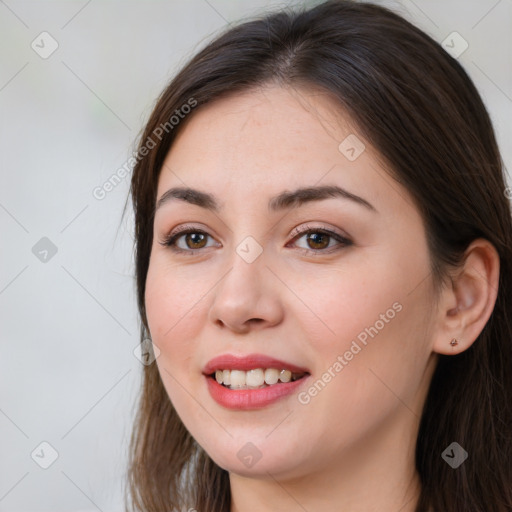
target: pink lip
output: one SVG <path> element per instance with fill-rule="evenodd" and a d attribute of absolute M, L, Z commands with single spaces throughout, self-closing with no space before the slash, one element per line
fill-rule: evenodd
<path fill-rule="evenodd" d="M 295 373 L 309 373 L 308 369 L 294 365 L 290 363 L 263 355 L 259 354 L 249 354 L 243 357 L 239 357 L 229 354 L 225 354 L 214 358 L 207 363 L 203 369 L 203 374 L 210 375 L 219 369 L 241 370 L 246 371 L 257 368 L 275 368 L 280 370 L 287 369 Z"/>
<path fill-rule="evenodd" d="M 231 390 L 225 386 L 221 385 L 213 378 L 205 376 L 210 394 L 215 401 L 220 405 L 230 409 L 244 410 L 259 409 L 269 405 L 289 395 L 305 382 L 310 377 L 307 375 L 298 380 L 287 383 L 282 383 L 258 389 Z"/>
<path fill-rule="evenodd" d="M 225 354 L 210 360 L 206 365 L 203 370 L 210 395 L 220 405 L 230 409 L 246 410 L 263 408 L 289 395 L 305 382 L 310 375 L 307 369 L 284 361 L 258 354 L 250 354 L 241 358 L 230 354 Z M 211 375 L 218 369 L 242 370 L 247 371 L 256 368 L 268 369 L 266 368 L 287 369 L 295 373 L 307 373 L 301 379 L 287 383 L 281 383 L 263 388 L 257 389 L 232 390 L 218 383 Z"/>

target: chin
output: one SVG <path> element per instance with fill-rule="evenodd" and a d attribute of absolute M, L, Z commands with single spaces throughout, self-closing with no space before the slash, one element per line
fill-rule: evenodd
<path fill-rule="evenodd" d="M 233 449 L 226 447 L 226 450 L 221 452 L 218 445 L 215 445 L 214 450 L 207 450 L 208 454 L 217 465 L 228 472 L 245 477 L 267 479 L 271 477 L 278 478 L 291 478 L 296 477 L 303 473 L 304 467 L 308 466 L 302 458 L 298 457 L 297 451 L 292 445 L 284 452 L 278 453 L 279 447 L 268 443 L 264 447 L 264 443 L 254 444 L 249 441 L 241 443 L 230 443 Z"/>

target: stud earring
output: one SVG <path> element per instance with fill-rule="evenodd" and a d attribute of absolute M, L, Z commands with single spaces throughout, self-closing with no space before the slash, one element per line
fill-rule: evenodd
<path fill-rule="evenodd" d="M 458 343 L 457 339 L 455 338 L 454 338 L 450 341 L 450 345 L 453 346 L 457 345 Z"/>

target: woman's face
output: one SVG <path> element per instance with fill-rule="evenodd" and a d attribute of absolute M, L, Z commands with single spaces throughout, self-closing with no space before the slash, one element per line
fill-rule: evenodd
<path fill-rule="evenodd" d="M 153 242 L 145 294 L 148 323 L 152 339 L 161 352 L 156 362 L 167 393 L 186 428 L 219 466 L 237 474 L 292 477 L 354 463 L 363 451 L 376 453 L 380 446 L 403 446 L 414 442 L 421 409 L 434 366 L 432 348 L 435 328 L 429 323 L 433 301 L 432 280 L 423 221 L 408 192 L 385 172 L 375 153 L 349 123 L 332 99 L 313 91 L 284 89 L 276 86 L 223 98 L 194 112 L 167 155 L 159 180 Z M 202 193 L 199 202 L 194 194 L 167 192 L 174 188 L 190 188 Z M 221 379 L 244 388 L 231 389 L 210 376 L 218 368 Z M 313 192 L 322 187 L 339 187 L 340 193 Z M 289 370 L 306 375 L 288 384 Z M 289 195 L 303 188 L 310 190 L 289 201 Z M 164 243 L 178 233 L 173 246 Z"/>

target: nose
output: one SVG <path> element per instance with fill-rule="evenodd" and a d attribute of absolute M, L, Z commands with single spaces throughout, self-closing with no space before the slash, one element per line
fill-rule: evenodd
<path fill-rule="evenodd" d="M 232 265 L 213 289 L 213 302 L 209 311 L 209 320 L 217 326 L 240 334 L 262 329 L 276 325 L 282 321 L 284 311 L 281 296 L 281 290 L 282 284 L 267 266 L 263 253 L 254 261 L 249 263 L 235 253 L 230 261 Z"/>

